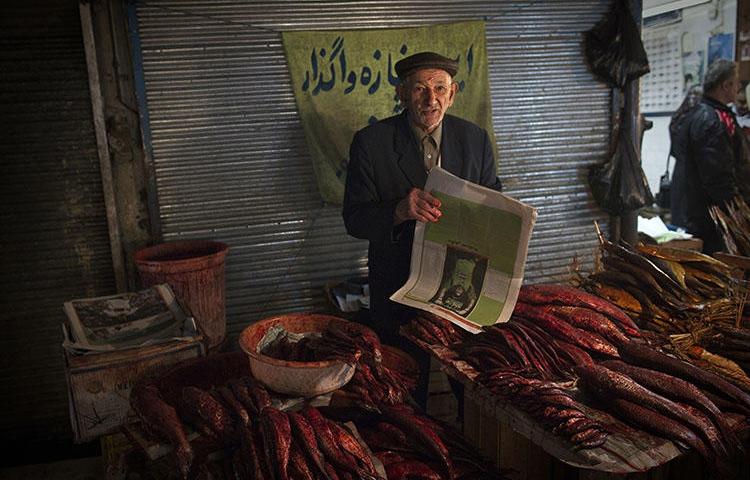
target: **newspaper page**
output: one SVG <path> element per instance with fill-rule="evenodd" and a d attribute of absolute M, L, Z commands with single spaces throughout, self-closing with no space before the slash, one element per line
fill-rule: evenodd
<path fill-rule="evenodd" d="M 136 292 L 131 292 L 101 297 L 72 300 L 64 303 L 63 308 L 67 318 L 67 328 L 63 329 L 65 336 L 63 344 L 64 348 L 77 353 L 110 351 L 139 346 L 151 345 L 173 340 L 194 337 L 196 333 L 195 323 L 178 302 L 168 284 L 161 284 Z"/>
<path fill-rule="evenodd" d="M 529 241 L 537 213 L 535 209 L 501 193 L 461 179 L 440 168 L 432 168 L 424 188 L 440 200 L 442 215 L 438 222 L 417 222 L 412 252 L 410 276 L 405 284 L 390 297 L 394 301 L 430 312 L 446 319 L 476 334 L 485 326 L 508 321 L 515 305 L 522 282 Z"/>

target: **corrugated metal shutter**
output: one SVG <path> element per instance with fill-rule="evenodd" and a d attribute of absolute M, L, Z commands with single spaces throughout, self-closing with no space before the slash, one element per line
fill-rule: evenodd
<path fill-rule="evenodd" d="M 500 151 L 500 175 L 509 194 L 540 208 L 527 266 L 527 279 L 533 282 L 565 276 L 574 255 L 588 259 L 596 243 L 593 220 L 606 221 L 595 207 L 586 186 L 586 166 L 604 158 L 609 140 L 610 90 L 593 80 L 583 62 L 580 36 L 605 14 L 609 1 L 569 1 L 436 1 L 316 2 L 150 1 L 139 4 L 137 14 L 162 228 L 164 240 L 208 237 L 229 243 L 227 310 L 230 338 L 248 323 L 275 313 L 324 308 L 323 284 L 365 271 L 366 243 L 346 237 L 338 207 L 320 205 L 278 31 L 291 30 L 406 27 L 486 17 L 494 124 Z"/>
<path fill-rule="evenodd" d="M 0 100 L 2 106 L 0 152 L 0 193 L 2 264 L 0 312 L 2 364 L 0 369 L 3 385 L 0 391 L 0 430 L 5 441 L 33 438 L 70 438 L 66 388 L 61 343 L 62 303 L 74 298 L 115 293 L 112 264 L 89 94 L 86 66 L 77 2 L 48 0 L 4 5 L 0 22 Z"/>

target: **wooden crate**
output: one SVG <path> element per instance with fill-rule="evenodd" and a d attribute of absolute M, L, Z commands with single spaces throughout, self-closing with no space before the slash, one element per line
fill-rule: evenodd
<path fill-rule="evenodd" d="M 431 357 L 431 365 L 429 379 L 429 395 L 427 405 L 427 411 L 428 415 L 456 426 L 458 415 L 458 402 L 452 390 L 446 373 L 441 370 L 439 362 L 435 359 Z"/>
<path fill-rule="evenodd" d="M 493 413 L 485 412 L 477 403 L 466 397 L 464 403 L 464 433 L 468 440 L 486 457 L 502 468 L 509 468 L 515 470 L 511 477 L 515 480 L 567 480 L 571 478 L 570 474 L 574 469 L 557 460 L 531 441 L 516 432 L 507 424 L 497 419 Z"/>
<path fill-rule="evenodd" d="M 203 336 L 199 335 L 189 340 L 173 341 L 156 345 L 117 351 L 75 356 L 64 349 L 65 372 L 68 387 L 69 409 L 75 443 L 88 441 L 117 430 L 126 421 L 130 408 L 129 397 L 131 388 L 137 381 L 146 376 L 152 376 L 164 368 L 184 360 L 204 356 L 206 351 Z"/>

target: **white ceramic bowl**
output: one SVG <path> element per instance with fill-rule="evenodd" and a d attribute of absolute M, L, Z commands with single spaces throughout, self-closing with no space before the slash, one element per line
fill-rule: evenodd
<path fill-rule="evenodd" d="M 279 326 L 292 333 L 321 332 L 331 323 L 337 324 L 346 331 L 369 330 L 362 325 L 329 315 L 304 313 L 296 313 L 263 319 L 245 328 L 239 338 L 240 347 L 247 354 L 253 376 L 275 392 L 296 396 L 310 397 L 324 394 L 338 389 L 350 381 L 355 372 L 355 365 L 336 360 L 313 362 L 302 362 L 281 360 L 258 353 L 257 346 L 268 330 L 275 326 Z"/>

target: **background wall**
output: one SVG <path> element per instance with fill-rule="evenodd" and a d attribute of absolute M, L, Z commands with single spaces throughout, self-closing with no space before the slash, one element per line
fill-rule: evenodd
<path fill-rule="evenodd" d="M 735 34 L 737 0 L 714 0 L 688 8 L 682 9 L 682 19 L 675 23 L 652 27 L 644 26 L 642 36 L 644 40 L 650 36 L 663 38 L 676 43 L 682 63 L 676 69 L 683 73 L 691 69 L 691 62 L 699 51 L 703 62 L 703 74 L 707 67 L 708 40 L 711 35 L 724 33 Z M 669 117 L 679 103 L 673 108 L 655 114 L 644 111 L 644 103 L 649 93 L 646 89 L 651 76 L 670 73 L 673 66 L 661 65 L 659 55 L 652 50 L 647 49 L 652 72 L 641 78 L 641 107 L 647 118 L 653 122 L 653 128 L 645 132 L 642 147 L 642 164 L 653 193 L 658 192 L 660 176 L 664 173 L 670 145 L 668 130 Z M 681 75 L 682 91 L 675 94 L 684 99 L 684 76 Z M 646 0 L 644 4 L 644 12 L 648 11 L 651 3 L 665 3 L 656 1 L 650 2 Z M 694 83 L 701 84 L 702 78 L 695 78 Z M 674 160 L 670 160 L 670 172 L 673 167 Z M 665 105 L 675 105 L 667 100 Z M 670 57 L 663 56 L 665 63 Z M 648 17 L 643 24 L 648 25 Z"/>

